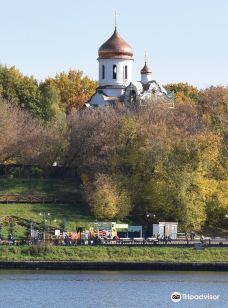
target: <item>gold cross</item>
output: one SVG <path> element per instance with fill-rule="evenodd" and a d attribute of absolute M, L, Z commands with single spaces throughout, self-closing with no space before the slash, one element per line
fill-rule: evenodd
<path fill-rule="evenodd" d="M 118 16 L 116 10 L 115 13 L 115 30 L 117 27 L 117 18 L 119 15 Z"/>

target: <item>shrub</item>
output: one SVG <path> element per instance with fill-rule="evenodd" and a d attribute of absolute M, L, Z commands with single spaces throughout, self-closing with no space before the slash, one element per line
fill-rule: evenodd
<path fill-rule="evenodd" d="M 27 248 L 22 250 L 22 253 L 31 256 L 29 255 L 34 256 L 39 256 L 46 255 L 52 251 L 51 246 L 47 244 L 37 244 L 39 245 L 34 245 L 27 247 L 25 247 Z"/>

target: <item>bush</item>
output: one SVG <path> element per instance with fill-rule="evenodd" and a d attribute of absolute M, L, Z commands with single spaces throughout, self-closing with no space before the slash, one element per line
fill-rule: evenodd
<path fill-rule="evenodd" d="M 22 251 L 23 254 L 31 256 L 39 256 L 46 255 L 52 251 L 51 246 L 47 244 L 37 244 L 39 245 L 35 245 L 27 247 L 24 249 Z"/>
<path fill-rule="evenodd" d="M 31 169 L 30 176 L 33 177 L 38 178 L 42 178 L 43 174 L 43 170 L 37 167 L 32 167 Z"/>
<path fill-rule="evenodd" d="M 28 177 L 29 177 L 29 173 L 27 169 L 23 167 L 13 167 L 9 169 L 9 177 L 12 178 Z"/>
<path fill-rule="evenodd" d="M 9 169 L 9 177 L 12 178 L 27 178 L 31 177 L 36 178 L 42 178 L 43 174 L 43 170 L 41 168 L 34 166 L 33 166 L 30 168 L 26 166 L 16 166 L 18 167 L 13 167 Z"/>

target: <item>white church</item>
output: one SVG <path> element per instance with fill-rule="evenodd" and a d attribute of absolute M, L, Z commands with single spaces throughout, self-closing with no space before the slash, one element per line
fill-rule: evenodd
<path fill-rule="evenodd" d="M 132 75 L 134 58 L 133 57 L 133 50 L 131 47 L 119 34 L 116 26 L 113 35 L 103 44 L 102 44 L 98 51 L 99 73 L 99 85 L 95 93 L 86 104 L 87 107 L 94 107 L 115 106 L 118 102 L 122 102 L 127 105 L 133 104 L 137 102 L 141 104 L 151 97 L 153 96 L 157 98 L 164 98 L 168 100 L 172 99 L 164 88 L 152 78 L 152 71 L 145 60 L 145 64 L 141 70 L 141 81 L 133 81 Z"/>

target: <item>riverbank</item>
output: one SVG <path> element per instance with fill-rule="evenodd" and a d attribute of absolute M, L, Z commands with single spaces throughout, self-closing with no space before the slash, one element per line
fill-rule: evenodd
<path fill-rule="evenodd" d="M 4 262 L 7 261 L 22 261 L 20 262 L 29 261 L 64 261 L 69 262 L 73 261 L 106 262 L 130 262 L 134 263 L 141 262 L 149 262 L 194 263 L 228 263 L 228 248 L 223 247 L 217 248 L 211 247 L 198 251 L 191 247 L 187 248 L 179 247 L 128 247 L 86 246 L 61 246 L 39 245 L 33 246 L 0 246 L 0 261 Z"/>
<path fill-rule="evenodd" d="M 69 270 L 92 271 L 158 271 L 156 270 L 163 271 L 228 271 L 228 262 L 211 263 L 183 262 L 142 262 L 102 262 L 80 261 L 0 261 L 0 269 L 35 270 Z"/>

